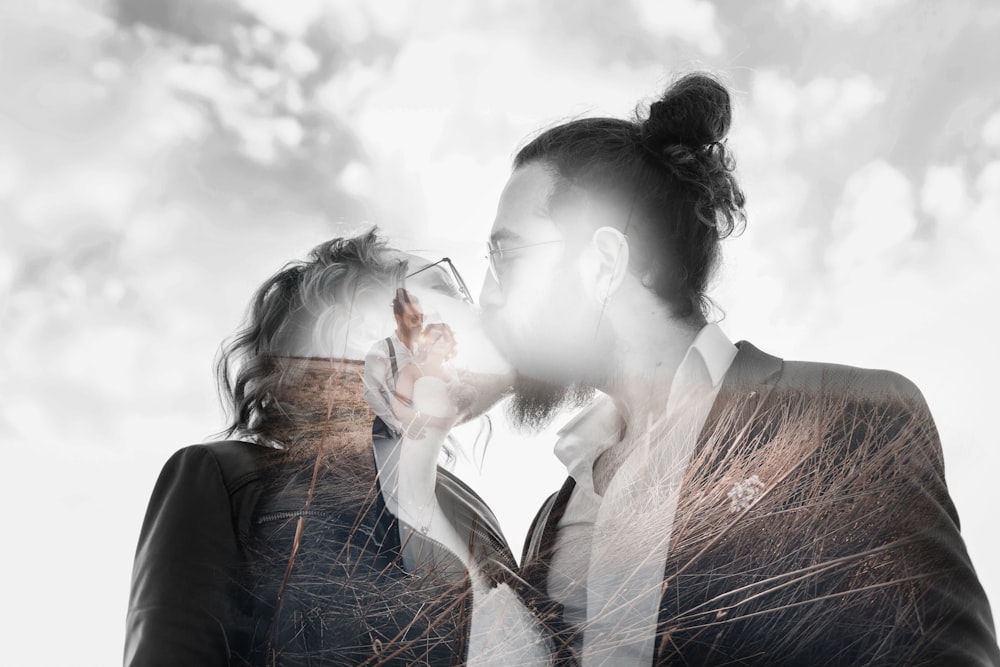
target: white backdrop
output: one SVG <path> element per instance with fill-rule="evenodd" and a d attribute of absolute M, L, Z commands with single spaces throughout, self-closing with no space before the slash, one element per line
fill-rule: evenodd
<path fill-rule="evenodd" d="M 5 518 L 6 660 L 12 664 L 55 664 L 106 665 L 119 661 L 130 564 L 143 509 L 160 465 L 178 447 L 205 439 L 222 426 L 210 368 L 218 343 L 236 327 L 250 293 L 267 275 L 322 240 L 378 223 L 401 248 L 454 259 L 475 292 L 485 271 L 484 242 L 515 148 L 536 129 L 578 114 L 629 114 L 636 103 L 653 100 L 675 72 L 708 67 L 731 83 L 738 105 L 731 141 L 750 202 L 748 230 L 726 245 L 726 262 L 713 292 L 729 335 L 786 358 L 830 361 L 898 370 L 922 387 L 942 434 L 949 483 L 974 563 L 994 603 L 1000 598 L 1000 544 L 995 533 L 999 461 L 992 421 L 1000 359 L 993 349 L 1000 259 L 1000 89 L 995 73 L 1000 10 L 991 2 L 784 0 L 750 3 L 698 0 L 603 2 L 383 2 L 138 0 L 24 3 L 0 0 L 0 423 L 5 456 L 0 482 Z M 563 478 L 547 433 L 529 440 L 510 434 L 499 421 L 481 476 L 466 471 L 495 510 L 516 550 L 539 503 Z"/>

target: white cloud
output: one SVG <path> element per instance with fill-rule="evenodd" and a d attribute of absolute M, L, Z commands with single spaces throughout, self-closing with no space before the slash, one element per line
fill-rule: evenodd
<path fill-rule="evenodd" d="M 300 40 L 292 40 L 286 47 L 282 55 L 283 61 L 286 65 L 297 78 L 315 71 L 319 64 L 317 54 Z"/>
<path fill-rule="evenodd" d="M 785 0 L 785 8 L 794 9 L 803 6 L 813 11 L 822 13 L 844 22 L 855 22 L 870 18 L 904 3 L 908 0 Z"/>
<path fill-rule="evenodd" d="M 369 18 L 379 33 L 399 39 L 404 37 L 407 32 L 413 29 L 415 23 L 421 19 L 439 24 L 445 19 L 445 12 L 467 11 L 471 10 L 465 3 L 443 2 L 439 1 L 416 3 L 411 0 L 381 0 L 377 2 L 370 2 L 365 5 Z"/>
<path fill-rule="evenodd" d="M 297 0 L 293 2 L 281 3 L 270 0 L 242 0 L 242 4 L 267 24 L 289 35 L 300 36 L 310 24 L 323 14 L 331 3 L 326 0 Z"/>
<path fill-rule="evenodd" d="M 12 281 L 16 271 L 17 264 L 12 254 L 8 251 L 0 250 L 0 294 L 4 294 L 9 287 Z"/>
<path fill-rule="evenodd" d="M 723 51 L 723 42 L 717 29 L 715 8 L 713 4 L 705 0 L 633 0 L 633 4 L 643 27 L 655 35 L 664 38 L 673 37 L 699 47 L 702 52 L 712 55 L 720 55 Z"/>
<path fill-rule="evenodd" d="M 991 198 L 1000 198 L 1000 161 L 992 161 L 984 166 L 976 181 L 976 188 L 984 197 Z"/>
<path fill-rule="evenodd" d="M 802 136 L 806 145 L 813 146 L 843 135 L 848 128 L 885 99 L 885 95 L 869 76 L 861 73 L 841 80 L 823 77 L 810 81 L 801 91 L 803 101 Z"/>
<path fill-rule="evenodd" d="M 742 126 L 737 128 L 737 134 L 750 155 L 782 159 L 803 146 L 810 148 L 829 144 L 843 137 L 872 110 L 884 101 L 886 95 L 870 76 L 860 73 L 843 78 L 819 77 L 802 84 L 773 70 L 763 70 L 755 74 L 751 87 L 749 106 L 741 118 Z"/>
<path fill-rule="evenodd" d="M 1000 147 L 1000 110 L 991 116 L 984 125 L 982 133 L 982 140 L 988 145 L 994 147 Z"/>
<path fill-rule="evenodd" d="M 952 165 L 933 165 L 928 168 L 921 193 L 921 209 L 937 221 L 940 226 L 955 226 L 965 219 L 971 204 L 963 168 Z"/>
<path fill-rule="evenodd" d="M 980 199 L 975 208 L 970 215 L 969 225 L 970 233 L 981 239 L 981 250 L 987 251 L 992 255 L 991 262 L 992 267 L 1000 266 L 1000 161 L 994 161 L 985 165 L 975 182 L 976 191 L 980 195 Z"/>
<path fill-rule="evenodd" d="M 359 161 L 355 160 L 348 164 L 341 172 L 338 177 L 338 182 L 341 188 L 346 192 L 357 197 L 364 198 L 374 195 L 371 171 L 367 165 Z"/>
<path fill-rule="evenodd" d="M 914 208 L 913 186 L 903 173 L 883 161 L 874 161 L 857 170 L 847 181 L 841 202 L 834 215 L 832 230 L 835 236 L 831 249 L 833 264 L 836 269 L 847 270 L 860 264 L 872 263 L 889 269 L 888 258 L 899 256 L 901 249 L 912 240 L 917 224 Z"/>
<path fill-rule="evenodd" d="M 8 154 L 0 155 L 0 200 L 4 199 L 10 196 L 14 193 L 19 181 L 19 171 L 17 162 L 14 156 Z"/>

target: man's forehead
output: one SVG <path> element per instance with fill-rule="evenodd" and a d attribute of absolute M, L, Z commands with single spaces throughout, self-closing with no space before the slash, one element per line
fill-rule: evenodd
<path fill-rule="evenodd" d="M 550 169 L 539 164 L 529 164 L 514 170 L 501 196 L 495 221 L 490 236 L 491 242 L 505 244 L 522 243 L 535 237 L 539 231 L 545 233 L 552 224 L 550 217 L 550 199 L 554 191 L 556 181 Z"/>

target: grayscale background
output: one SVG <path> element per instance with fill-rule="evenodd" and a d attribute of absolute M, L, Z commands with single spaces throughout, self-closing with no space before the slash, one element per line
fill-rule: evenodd
<path fill-rule="evenodd" d="M 109 665 L 120 661 L 131 559 L 146 501 L 160 467 L 174 449 L 207 439 L 223 425 L 210 366 L 219 342 L 236 327 L 252 290 L 272 272 L 324 239 L 378 225 L 405 249 L 454 260 L 475 293 L 485 272 L 484 243 L 513 153 L 528 135 L 557 121 L 581 114 L 629 115 L 637 102 L 651 102 L 677 72 L 707 67 L 733 87 L 738 107 L 730 141 L 750 203 L 746 233 L 726 243 L 726 262 L 712 294 L 724 315 L 723 330 L 779 356 L 897 370 L 922 387 L 942 435 L 949 484 L 970 552 L 995 608 L 1000 602 L 1000 541 L 996 536 L 1000 357 L 995 350 L 1000 259 L 1000 5 L 990 0 L 727 0 L 392 1 L 250 0 L 0 0 L 0 422 L 6 664 Z M 563 479 L 549 433 L 530 439 L 513 435 L 500 419 L 481 472 L 467 466 L 464 474 L 495 509 L 516 552 L 537 506 Z"/>

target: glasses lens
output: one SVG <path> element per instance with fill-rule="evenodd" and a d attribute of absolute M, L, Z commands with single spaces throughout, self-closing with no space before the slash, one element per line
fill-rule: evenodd
<path fill-rule="evenodd" d="M 498 285 L 500 284 L 499 267 L 499 263 L 502 257 L 502 253 L 500 247 L 495 245 L 492 243 L 487 243 L 488 252 L 487 256 L 490 273 L 493 279 Z"/>

